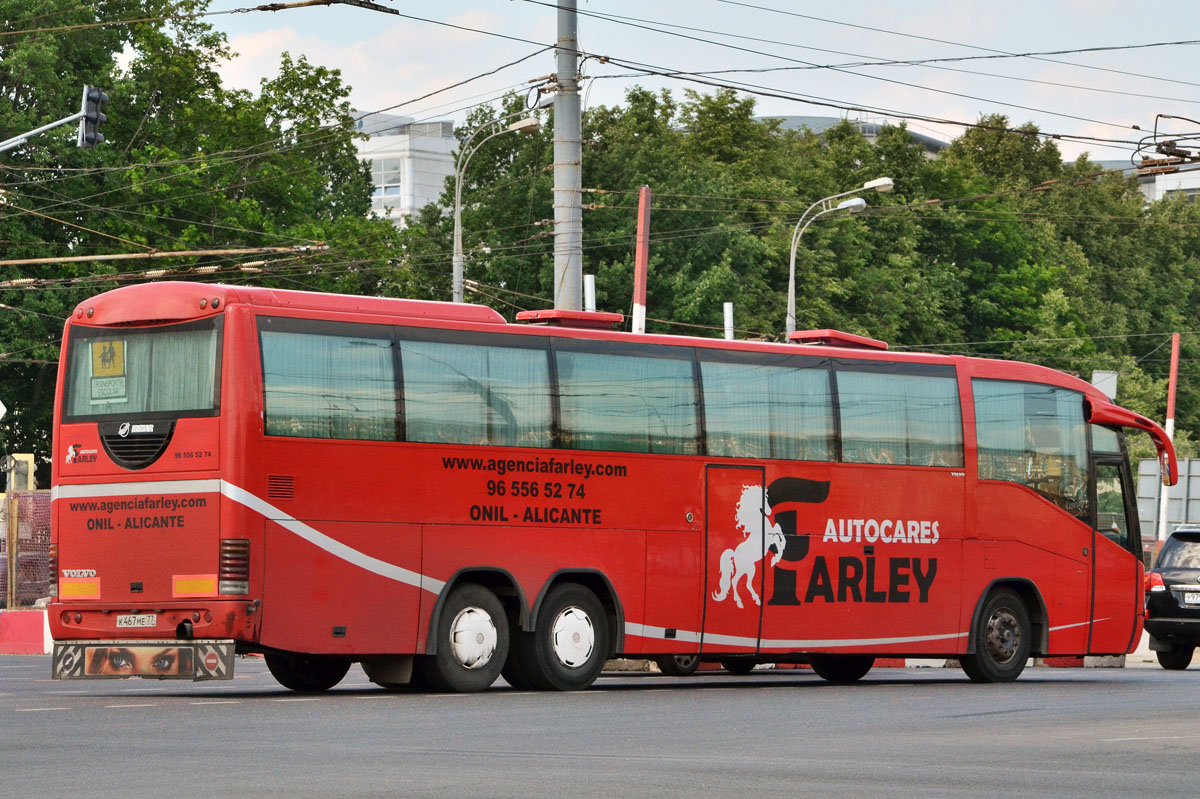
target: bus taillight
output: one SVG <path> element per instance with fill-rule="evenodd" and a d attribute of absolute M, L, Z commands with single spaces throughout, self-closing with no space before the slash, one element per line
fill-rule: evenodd
<path fill-rule="evenodd" d="M 58 598 L 58 545 L 56 541 L 49 544 L 48 557 L 48 565 L 49 575 L 48 592 L 51 597 Z"/>
<path fill-rule="evenodd" d="M 221 539 L 220 544 L 218 587 L 218 593 L 224 595 L 243 595 L 249 593 L 249 559 L 250 541 L 246 539 Z"/>

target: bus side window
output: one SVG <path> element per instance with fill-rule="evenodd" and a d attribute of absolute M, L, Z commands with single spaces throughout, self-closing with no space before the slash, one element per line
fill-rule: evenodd
<path fill-rule="evenodd" d="M 976 415 L 980 477 L 1019 483 L 1027 486 L 1079 518 L 1088 519 L 1086 425 L 1083 418 L 1083 396 L 1079 392 L 1052 386 L 1003 380 L 975 379 L 972 383 Z"/>
<path fill-rule="evenodd" d="M 650 357 L 628 354 L 560 349 L 555 344 L 563 446 L 576 449 L 683 454 L 697 454 L 698 423 L 691 351 L 676 347 L 678 355 Z"/>
<path fill-rule="evenodd" d="M 361 440 L 396 440 L 395 386 L 390 332 L 377 326 L 360 326 L 363 335 L 353 335 L 353 326 L 341 325 L 336 330 L 344 330 L 351 335 L 300 332 L 292 329 L 304 324 L 304 320 L 279 320 L 265 319 L 260 330 L 264 382 L 265 428 L 266 435 Z M 272 322 L 285 329 L 269 329 Z"/>
<path fill-rule="evenodd" d="M 843 460 L 849 462 L 922 466 L 961 467 L 964 462 L 960 401 L 955 378 L 929 375 L 893 374 L 877 371 L 856 371 L 839 368 L 836 372 L 841 423 Z"/>
<path fill-rule="evenodd" d="M 833 459 L 834 420 L 828 367 L 802 368 L 751 363 L 733 363 L 701 360 L 708 453 L 715 456 L 824 461 Z"/>
<path fill-rule="evenodd" d="M 406 440 L 432 443 L 487 444 L 502 446 L 547 447 L 551 445 L 551 416 L 549 368 L 546 350 L 542 348 L 510 347 L 456 342 L 401 339 L 400 343 Z"/>

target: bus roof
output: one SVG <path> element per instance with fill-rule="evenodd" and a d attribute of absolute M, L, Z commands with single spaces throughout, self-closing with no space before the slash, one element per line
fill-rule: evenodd
<path fill-rule="evenodd" d="M 1049 368 L 1021 362 L 932 353 L 900 351 L 837 345 L 841 340 L 851 341 L 863 338 L 825 330 L 827 343 L 785 343 L 657 334 L 637 335 L 621 331 L 519 324 L 509 325 L 501 314 L 489 307 L 473 304 L 388 298 L 181 281 L 163 281 L 116 288 L 80 303 L 73 312 L 72 323 L 101 326 L 124 326 L 162 324 L 203 318 L 217 314 L 233 303 L 290 311 L 365 315 L 398 321 L 423 321 L 437 324 L 504 325 L 512 332 L 616 341 L 631 340 L 677 346 L 684 345 L 719 349 L 799 354 L 865 360 L 959 364 L 970 377 L 1023 380 L 1058 385 L 1083 392 L 1091 398 L 1108 402 L 1104 394 L 1083 380 Z M 862 339 L 885 347 L 883 342 Z"/>

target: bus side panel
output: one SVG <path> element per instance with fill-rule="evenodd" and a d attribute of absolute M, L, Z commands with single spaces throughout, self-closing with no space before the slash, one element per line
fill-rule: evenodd
<path fill-rule="evenodd" d="M 1090 609 L 1090 560 L 1091 528 L 1054 506 L 1030 489 L 1013 483 L 981 480 L 978 484 L 978 543 L 964 563 L 963 629 L 969 630 L 977 601 L 994 581 L 1006 579 L 1027 580 L 1040 592 L 1048 613 L 1049 654 L 1077 654 L 1085 651 Z"/>
<path fill-rule="evenodd" d="M 347 555 L 358 564 L 305 539 L 274 521 L 266 520 L 266 563 L 263 596 L 261 644 L 278 649 L 320 654 L 410 653 L 415 650 L 420 588 L 404 581 L 405 573 L 380 564 L 405 564 L 416 582 L 420 561 L 420 529 L 418 525 L 319 521 L 302 522 L 305 526 L 355 550 Z"/>
<path fill-rule="evenodd" d="M 868 465 L 816 465 L 767 471 L 772 523 L 782 527 L 786 538 L 792 525 L 799 536 L 788 541 L 779 563 L 769 551 L 762 563 L 766 567 L 761 648 L 765 652 L 807 651 L 930 654 L 955 651 L 961 631 L 959 619 L 965 478 L 961 470 Z M 828 482 L 828 497 L 812 493 L 811 486 Z M 709 509 L 733 518 L 734 508 Z M 718 566 L 709 563 L 710 581 Z M 798 537 L 807 536 L 807 547 Z"/>
<path fill-rule="evenodd" d="M 704 603 L 704 535 L 701 527 L 703 520 L 697 519 L 697 530 L 647 531 L 645 606 L 644 619 L 632 619 L 654 629 L 655 634 L 647 638 L 629 636 L 626 643 L 626 652 L 694 653 L 700 650 L 698 633 L 701 629 Z M 666 638 L 667 630 L 675 630 L 675 638 Z M 657 634 L 658 628 L 664 629 L 661 638 Z"/>
<path fill-rule="evenodd" d="M 1094 620 L 1089 652 L 1099 655 L 1124 654 L 1130 645 L 1137 622 L 1138 610 L 1144 600 L 1142 587 L 1138 580 L 1140 561 L 1129 552 L 1103 535 L 1098 534 L 1094 537 L 1095 561 L 1095 583 Z"/>

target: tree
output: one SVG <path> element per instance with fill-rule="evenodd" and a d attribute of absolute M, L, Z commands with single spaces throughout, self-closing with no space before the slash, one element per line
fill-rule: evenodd
<path fill-rule="evenodd" d="M 0 104 L 0 129 L 19 133 L 77 110 L 83 84 L 102 86 L 110 93 L 105 145 L 87 151 L 76 148 L 73 130 L 62 129 L 0 156 L 0 178 L 9 212 L 0 217 L 0 232 L 8 259 L 159 249 L 197 249 L 330 243 L 331 250 L 318 259 L 315 252 L 271 265 L 269 284 L 360 293 L 416 293 L 420 287 L 390 263 L 401 242 L 391 222 L 368 219 L 370 177 L 356 153 L 347 89 L 338 72 L 284 55 L 276 76 L 264 81 L 258 95 L 225 89 L 215 67 L 228 53 L 224 37 L 193 15 L 207 8 L 207 0 L 104 0 L 82 5 L 74 0 L 0 0 L 5 37 L 0 37 L 0 88 L 8 102 Z M 0 348 L 7 356 L 0 378 L 0 397 L 11 410 L 0 426 L 5 451 L 34 451 L 40 458 L 39 483 L 47 485 L 50 419 L 62 325 L 78 301 L 119 284 L 122 275 L 146 268 L 145 262 L 0 268 L 0 280 L 80 278 L 30 289 L 0 289 Z M 161 16 L 172 20 L 42 32 L 38 28 L 56 28 Z M 195 259 L 155 261 L 159 267 L 193 267 Z M 236 265 L 237 260 L 218 258 L 214 266 Z"/>

